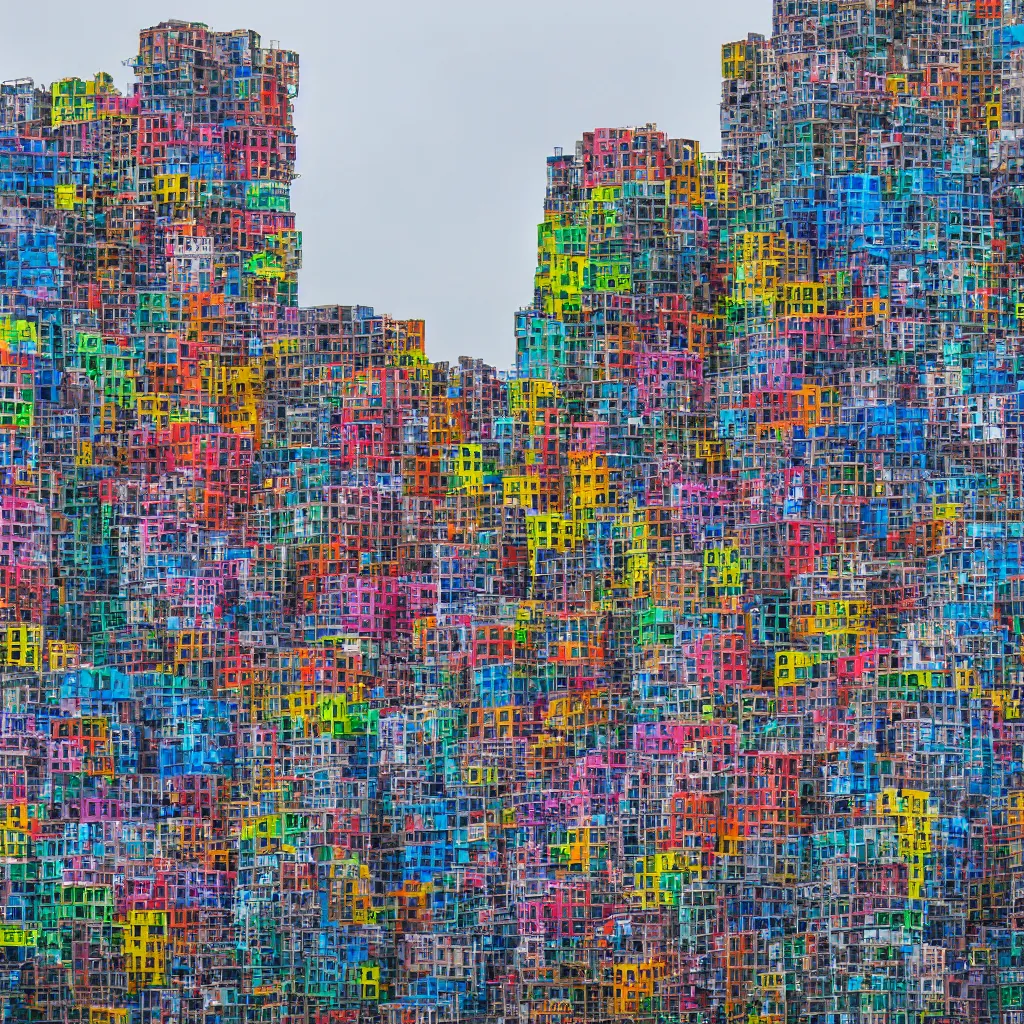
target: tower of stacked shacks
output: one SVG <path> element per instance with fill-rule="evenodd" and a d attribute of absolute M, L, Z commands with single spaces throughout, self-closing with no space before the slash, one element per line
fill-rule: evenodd
<path fill-rule="evenodd" d="M 174 21 L 141 32 L 135 85 L 123 94 L 109 77 L 0 84 L 0 1022 L 14 1024 L 1020 1024 L 1024 1018 L 1024 4 L 1019 0 L 777 0 L 772 39 L 754 35 L 723 47 L 722 154 L 647 126 L 596 130 L 550 158 L 533 303 L 516 316 L 516 370 L 429 361 L 423 321 L 398 321 L 361 306 L 298 307 L 299 235 L 290 205 L 298 57 L 245 32 Z"/>

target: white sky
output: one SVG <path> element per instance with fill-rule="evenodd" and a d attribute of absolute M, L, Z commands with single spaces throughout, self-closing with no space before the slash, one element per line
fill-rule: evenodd
<path fill-rule="evenodd" d="M 397 316 L 426 318 L 428 352 L 435 360 L 473 354 L 504 368 L 513 362 L 513 313 L 532 297 L 536 223 L 541 219 L 546 156 L 559 144 L 569 151 L 585 129 L 654 122 L 674 136 L 697 138 L 708 148 L 718 148 L 719 46 L 753 31 L 770 32 L 771 0 L 257 0 L 109 0 L 98 6 L 74 0 L 49 0 L 47 4 L 1 0 L 5 18 L 0 40 L 0 79 L 29 75 L 39 82 L 107 70 L 122 88 L 132 76 L 120 63 L 136 53 L 138 29 L 169 18 L 201 20 L 214 29 L 251 28 L 300 54 L 301 83 L 297 106 L 299 173 L 292 200 L 305 241 L 300 303 L 362 303 Z"/>

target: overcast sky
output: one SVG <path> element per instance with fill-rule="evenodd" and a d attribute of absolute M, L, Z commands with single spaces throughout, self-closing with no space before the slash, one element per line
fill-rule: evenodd
<path fill-rule="evenodd" d="M 301 84 L 297 105 L 299 173 L 292 196 L 305 246 L 299 298 L 303 305 L 331 302 L 368 304 L 397 316 L 426 318 L 428 353 L 436 359 L 470 354 L 507 367 L 513 360 L 513 313 L 531 299 L 537 222 L 542 217 L 545 159 L 557 145 L 569 150 L 585 129 L 655 121 L 673 136 L 697 138 L 708 148 L 718 148 L 719 50 L 721 43 L 770 29 L 770 0 L 228 0 L 105 0 L 99 7 L 76 0 L 50 0 L 46 4 L 0 0 L 5 10 L 0 43 L 0 78 L 31 76 L 38 82 L 108 70 L 122 88 L 132 77 L 122 63 L 137 51 L 137 29 L 172 17 L 199 20 L 216 29 L 250 28 L 300 54 Z"/>

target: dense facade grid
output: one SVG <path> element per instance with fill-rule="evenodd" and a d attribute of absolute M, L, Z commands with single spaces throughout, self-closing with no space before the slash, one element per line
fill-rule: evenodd
<path fill-rule="evenodd" d="M 298 306 L 301 239 L 291 207 L 299 58 L 256 35 L 174 20 L 143 31 L 127 94 L 108 77 L 0 84 L 0 1020 L 5 1024 L 601 1024 L 1022 1024 L 1024 1016 L 1024 0 L 775 0 L 774 31 L 723 46 L 722 154 L 646 126 L 596 130 L 549 158 L 533 303 L 515 316 L 516 369 L 429 360 L 423 321 L 391 319 L 363 306 Z"/>

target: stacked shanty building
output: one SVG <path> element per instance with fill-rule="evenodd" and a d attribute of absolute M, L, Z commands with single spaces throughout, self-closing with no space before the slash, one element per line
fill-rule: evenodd
<path fill-rule="evenodd" d="M 648 126 L 595 130 L 550 157 L 533 301 L 515 316 L 515 369 L 429 360 L 424 326 L 353 305 L 298 307 L 301 238 L 291 206 L 298 57 L 247 32 L 170 21 L 141 33 L 133 88 L 121 93 L 109 77 L 0 84 L 0 1014 L 2 1024 L 611 1024 L 1019 1024 L 1024 1018 L 1024 449 L 1024 7 L 1016 0 L 778 0 L 771 39 L 755 35 L 723 47 L 722 153 Z"/>

